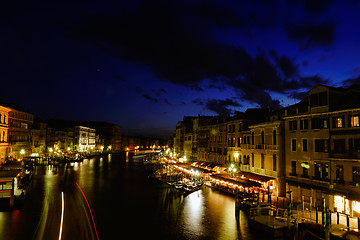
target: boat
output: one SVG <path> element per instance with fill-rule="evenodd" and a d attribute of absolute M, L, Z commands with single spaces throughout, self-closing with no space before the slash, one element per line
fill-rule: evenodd
<path fill-rule="evenodd" d="M 179 189 L 183 189 L 184 186 L 182 182 L 178 181 L 180 182 L 177 182 L 173 185 L 175 188 L 181 190 Z"/>
<path fill-rule="evenodd" d="M 185 184 L 183 188 L 185 191 L 189 192 L 193 192 L 201 189 L 202 185 L 203 184 L 197 184 L 193 182 L 188 182 L 190 183 Z"/>
<path fill-rule="evenodd" d="M 250 209 L 259 207 L 260 208 L 265 208 L 269 207 L 269 203 L 259 202 L 259 204 L 256 200 L 248 199 L 250 198 L 245 198 L 240 201 L 240 203 L 239 208 L 244 211 L 248 213 L 250 213 Z"/>
<path fill-rule="evenodd" d="M 63 162 L 80 162 L 84 160 L 84 158 L 78 153 L 74 153 L 72 154 L 68 154 L 65 156 L 64 157 Z"/>

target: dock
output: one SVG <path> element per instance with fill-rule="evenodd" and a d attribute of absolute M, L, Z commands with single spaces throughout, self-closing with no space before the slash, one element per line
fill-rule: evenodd
<path fill-rule="evenodd" d="M 288 219 L 286 212 L 281 209 L 276 210 L 270 207 L 258 207 L 250 209 L 249 222 L 249 226 L 260 231 L 270 237 L 274 239 L 280 238 L 284 238 L 288 236 L 294 231 L 295 225 L 293 219 Z"/>

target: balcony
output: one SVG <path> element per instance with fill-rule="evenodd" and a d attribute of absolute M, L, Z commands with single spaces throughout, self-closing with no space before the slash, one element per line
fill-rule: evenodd
<path fill-rule="evenodd" d="M 329 157 L 331 158 L 340 159 L 360 159 L 360 152 L 352 151 L 353 152 L 347 151 L 344 153 L 335 153 L 333 152 L 329 153 Z"/>
<path fill-rule="evenodd" d="M 241 165 L 240 168 L 241 171 L 245 172 L 249 172 L 250 170 L 250 165 Z"/>
<path fill-rule="evenodd" d="M 279 145 L 262 144 L 257 144 L 255 145 L 248 145 L 250 146 L 249 149 L 253 149 L 266 150 L 279 150 Z"/>
<path fill-rule="evenodd" d="M 250 172 L 265 176 L 267 176 L 275 178 L 278 176 L 277 171 L 273 171 L 268 169 L 259 168 L 255 167 L 251 167 L 250 166 L 251 165 L 247 165 L 248 166 L 250 167 L 250 168 Z M 242 166 L 246 166 L 246 165 L 242 165 Z"/>

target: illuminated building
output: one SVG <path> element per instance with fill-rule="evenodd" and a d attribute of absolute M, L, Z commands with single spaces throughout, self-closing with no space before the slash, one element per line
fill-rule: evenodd
<path fill-rule="evenodd" d="M 8 117 L 9 125 L 9 147 L 8 156 L 10 160 L 15 160 L 20 159 L 24 156 L 31 154 L 31 142 L 30 138 L 31 134 L 31 130 L 33 122 L 33 118 L 34 118 L 33 114 L 28 113 L 11 108 L 9 108 L 9 113 Z"/>
<path fill-rule="evenodd" d="M 33 128 L 31 130 L 31 154 L 32 156 L 45 157 L 46 151 L 47 151 L 46 146 L 46 136 L 47 124 L 45 123 L 38 122 L 34 122 Z"/>
<path fill-rule="evenodd" d="M 94 129 L 82 126 L 76 126 L 74 129 L 74 147 L 75 151 L 82 152 L 89 152 L 95 150 L 95 148 L 96 130 Z"/>
<path fill-rule="evenodd" d="M 322 198 L 325 199 L 326 207 L 333 211 L 338 211 L 358 217 L 360 216 L 360 127 L 359 123 L 360 113 L 360 89 L 353 87 L 347 89 L 322 86 L 318 86 L 309 91 L 309 97 L 297 104 L 287 108 L 285 116 L 285 144 L 287 189 L 292 191 L 294 199 L 313 209 L 321 204 Z"/>
<path fill-rule="evenodd" d="M 108 149 L 109 145 L 110 146 L 112 151 L 120 151 L 122 148 L 122 127 L 118 125 L 106 122 L 87 121 L 89 122 L 86 122 L 82 123 L 83 125 L 91 128 L 96 129 L 97 138 L 96 145 L 99 151 L 102 145 L 104 149 Z"/>
<path fill-rule="evenodd" d="M 9 120 L 8 118 L 10 109 L 6 107 L 0 106 L 0 166 L 4 163 L 8 152 L 9 142 L 8 133 L 9 135 Z"/>

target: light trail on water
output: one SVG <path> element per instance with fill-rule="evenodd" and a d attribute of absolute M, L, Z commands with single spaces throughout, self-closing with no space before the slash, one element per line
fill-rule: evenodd
<path fill-rule="evenodd" d="M 45 213 L 48 208 L 49 191 L 49 186 L 47 186 L 47 190 L 46 199 L 44 203 L 44 205 L 41 217 L 40 218 L 34 233 L 32 239 L 33 240 L 34 240 L 37 235 L 38 231 L 39 228 L 41 224 Z"/>
<path fill-rule="evenodd" d="M 65 193 L 61 192 L 62 202 L 62 209 L 61 216 L 60 229 L 59 236 L 59 240 L 61 240 L 62 234 L 63 223 L 64 211 L 64 194 Z"/>
<path fill-rule="evenodd" d="M 82 194 L 87 204 L 92 220 L 94 229 L 96 234 L 97 239 L 99 240 L 99 238 L 95 224 L 95 223 L 91 209 L 87 199 L 83 191 L 77 182 L 76 183 L 77 187 L 78 187 Z"/>

